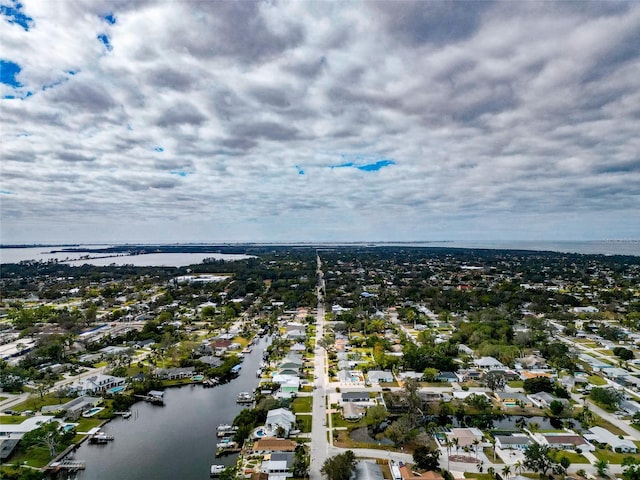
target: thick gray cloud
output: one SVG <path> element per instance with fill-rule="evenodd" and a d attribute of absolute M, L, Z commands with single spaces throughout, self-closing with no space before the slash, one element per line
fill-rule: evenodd
<path fill-rule="evenodd" d="M 100 232 L 108 232 L 110 241 L 245 241 L 465 239 L 575 239 L 640 237 L 640 5 L 633 2 L 390 2 L 220 2 L 24 1 L 24 12 L 34 20 L 28 30 L 5 21 L 2 26 L 3 59 L 19 65 L 18 86 L 0 83 L 2 152 L 0 201 L 2 242 L 101 241 Z M 103 19 L 110 12 L 116 23 Z"/>

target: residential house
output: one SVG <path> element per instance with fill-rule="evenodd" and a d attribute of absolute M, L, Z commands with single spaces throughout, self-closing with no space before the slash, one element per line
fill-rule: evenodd
<path fill-rule="evenodd" d="M 156 369 L 155 376 L 159 379 L 170 380 L 174 380 L 187 378 L 191 378 L 194 374 L 194 367 L 183 367 L 180 368 Z"/>
<path fill-rule="evenodd" d="M 375 384 L 386 383 L 390 383 L 394 381 L 393 373 L 390 371 L 371 370 L 367 373 L 369 381 L 372 385 Z"/>
<path fill-rule="evenodd" d="M 291 411 L 284 408 L 280 408 L 268 411 L 265 425 L 267 430 L 272 433 L 275 434 L 280 427 L 283 429 L 286 437 L 296 424 L 296 416 Z"/>
<path fill-rule="evenodd" d="M 457 376 L 454 372 L 448 371 L 442 371 L 436 376 L 435 380 L 438 381 L 442 382 L 453 383 L 458 381 L 458 377 Z"/>
<path fill-rule="evenodd" d="M 264 454 L 280 452 L 294 452 L 297 446 L 296 442 L 286 439 L 281 439 L 274 437 L 264 437 L 255 441 L 252 449 L 254 454 Z"/>
<path fill-rule="evenodd" d="M 506 368 L 501 362 L 496 359 L 492 357 L 482 357 L 478 359 L 475 359 L 473 363 L 479 368 L 488 370 L 497 369 L 502 369 Z"/>
<path fill-rule="evenodd" d="M 80 416 L 82 412 L 90 408 L 95 407 L 104 401 L 101 397 L 80 396 L 64 404 L 44 406 L 40 409 L 42 414 L 57 414 L 64 413 L 66 419 L 76 419 Z"/>
<path fill-rule="evenodd" d="M 78 393 L 79 396 L 90 395 L 105 392 L 105 391 L 114 387 L 125 385 L 126 379 L 121 377 L 116 377 L 109 375 L 97 374 L 86 379 L 80 383 L 72 386 L 70 390 Z"/>
<path fill-rule="evenodd" d="M 538 392 L 528 396 L 535 405 L 541 408 L 548 408 L 553 401 L 557 401 L 561 402 L 565 406 L 571 405 L 570 404 L 569 400 L 562 398 L 557 397 L 549 393 L 545 392 Z"/>
<path fill-rule="evenodd" d="M 361 460 L 356 463 L 355 480 L 384 480 L 384 476 L 380 465 L 372 461 Z"/>
<path fill-rule="evenodd" d="M 568 450 L 572 450 L 579 448 L 584 451 L 592 451 L 596 448 L 583 437 L 574 433 L 568 433 L 566 434 L 542 434 L 537 437 L 541 439 L 541 443 L 548 445 L 552 448 Z"/>
<path fill-rule="evenodd" d="M 341 401 L 343 404 L 352 402 L 357 403 L 370 402 L 371 398 L 370 397 L 369 392 L 363 391 L 356 391 L 352 392 L 341 392 Z"/>
<path fill-rule="evenodd" d="M 292 470 L 295 456 L 294 452 L 276 452 L 278 453 L 273 453 L 262 463 L 260 468 L 261 472 L 268 474 L 270 479 L 272 476 L 279 477 L 292 477 L 293 473 Z"/>
<path fill-rule="evenodd" d="M 604 428 L 597 426 L 590 428 L 588 432 L 583 436 L 590 441 L 608 445 L 614 451 L 620 453 L 637 453 L 637 448 L 633 441 L 620 438 Z"/>
<path fill-rule="evenodd" d="M 533 443 L 533 440 L 528 436 L 524 434 L 514 434 L 512 435 L 495 435 L 496 447 L 503 449 L 524 450 Z"/>
<path fill-rule="evenodd" d="M 500 402 L 501 406 L 508 408 L 515 407 L 532 407 L 533 405 L 530 399 L 525 395 L 521 393 L 513 392 L 494 392 L 494 397 Z"/>
<path fill-rule="evenodd" d="M 462 448 L 467 447 L 472 447 L 479 444 L 482 440 L 483 436 L 482 432 L 476 428 L 451 428 L 449 432 L 445 433 L 448 439 L 455 444 L 457 442 L 458 447 Z"/>
<path fill-rule="evenodd" d="M 342 416 L 345 420 L 350 421 L 357 421 L 364 417 L 365 413 L 365 409 L 362 407 L 354 403 L 344 403 L 342 407 Z"/>

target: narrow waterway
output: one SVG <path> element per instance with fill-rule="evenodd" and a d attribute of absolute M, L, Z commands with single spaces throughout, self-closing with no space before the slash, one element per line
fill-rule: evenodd
<path fill-rule="evenodd" d="M 216 429 L 219 424 L 230 423 L 243 407 L 235 402 L 238 393 L 242 391 L 253 391 L 258 383 L 256 372 L 262 359 L 262 353 L 268 344 L 266 337 L 253 346 L 253 351 L 245 356 L 240 375 L 230 383 L 205 390 L 201 385 L 166 389 L 165 394 L 165 406 L 157 406 L 140 402 L 132 407 L 132 417 L 127 420 L 115 418 L 102 429 L 116 439 L 106 445 L 90 445 L 86 442 L 75 452 L 74 459 L 86 461 L 86 469 L 77 476 L 83 480 L 145 480 L 208 479 L 211 463 L 230 465 L 235 463 L 237 455 L 215 459 Z"/>

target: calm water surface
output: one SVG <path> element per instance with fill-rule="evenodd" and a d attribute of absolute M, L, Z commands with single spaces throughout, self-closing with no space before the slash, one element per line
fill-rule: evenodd
<path fill-rule="evenodd" d="M 235 403 L 237 394 L 242 391 L 253 391 L 257 385 L 256 371 L 262 359 L 262 352 L 269 342 L 263 338 L 245 358 L 240 376 L 229 383 L 205 390 L 202 386 L 173 388 L 165 390 L 165 406 L 157 406 L 141 402 L 132 407 L 132 417 L 127 420 L 118 418 L 106 424 L 103 431 L 114 436 L 115 440 L 106 445 L 90 445 L 86 442 L 75 452 L 74 459 L 86 461 L 87 468 L 78 475 L 79 480 L 147 480 L 208 479 L 211 463 L 230 465 L 235 464 L 237 455 L 215 458 L 217 437 L 216 429 L 219 424 L 230 423 L 243 407 Z"/>

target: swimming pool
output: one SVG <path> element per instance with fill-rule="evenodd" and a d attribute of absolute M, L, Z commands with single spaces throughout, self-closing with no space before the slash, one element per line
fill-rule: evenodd
<path fill-rule="evenodd" d="M 108 389 L 106 393 L 113 394 L 118 393 L 124 390 L 125 390 L 126 387 L 124 386 L 117 386 L 115 387 L 110 388 L 112 389 Z"/>
<path fill-rule="evenodd" d="M 83 413 L 82 416 L 86 418 L 89 417 L 91 417 L 95 415 L 99 412 L 105 409 L 103 408 L 105 407 L 95 407 Z"/>

